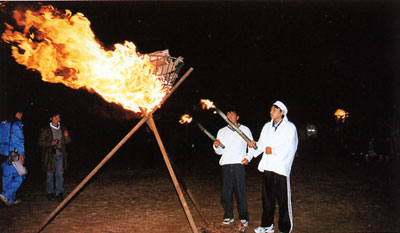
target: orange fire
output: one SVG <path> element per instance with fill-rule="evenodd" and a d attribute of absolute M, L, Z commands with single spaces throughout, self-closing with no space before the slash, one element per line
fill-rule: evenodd
<path fill-rule="evenodd" d="M 182 115 L 180 120 L 179 121 L 180 124 L 191 123 L 193 118 L 189 115 L 187 114 L 183 114 L 185 115 Z"/>
<path fill-rule="evenodd" d="M 150 61 L 149 55 L 143 55 L 136 52 L 136 47 L 132 42 L 126 41 L 122 44 L 115 44 L 113 50 L 105 50 L 90 28 L 90 21 L 81 13 L 72 14 L 68 9 L 63 13 L 48 4 L 37 11 L 29 10 L 13 10 L 13 16 L 19 26 L 14 27 L 5 22 L 7 28 L 1 38 L 12 46 L 12 55 L 18 63 L 24 65 L 29 69 L 39 71 L 44 81 L 54 83 L 61 83 L 74 89 L 83 88 L 101 95 L 106 101 L 120 104 L 126 109 L 136 112 L 144 111 L 148 113 L 158 105 L 166 94 L 168 90 L 162 77 L 155 75 L 156 68 Z"/>
<path fill-rule="evenodd" d="M 343 122 L 341 123 L 345 122 L 346 118 L 348 118 L 349 114 L 345 110 L 341 109 L 337 109 L 334 114 L 336 116 L 336 120 L 339 121 Z"/>
<path fill-rule="evenodd" d="M 202 108 L 205 109 L 216 108 L 213 102 L 207 99 L 201 99 Z"/>

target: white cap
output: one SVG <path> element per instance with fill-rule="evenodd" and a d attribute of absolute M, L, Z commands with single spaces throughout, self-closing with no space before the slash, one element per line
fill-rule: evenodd
<path fill-rule="evenodd" d="M 280 109 L 284 111 L 284 115 L 287 115 L 288 111 L 287 107 L 280 101 L 276 101 L 273 105 L 275 105 L 280 108 Z"/>

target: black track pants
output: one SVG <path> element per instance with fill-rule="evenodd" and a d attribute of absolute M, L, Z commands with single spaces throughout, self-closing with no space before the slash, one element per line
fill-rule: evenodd
<path fill-rule="evenodd" d="M 278 227 L 281 232 L 291 232 L 293 223 L 292 222 L 291 192 L 290 191 L 290 181 L 288 177 L 269 171 L 264 171 L 263 176 L 262 199 L 263 210 L 261 224 L 262 227 L 269 227 L 273 224 L 276 202 L 278 202 L 279 210 L 279 218 Z"/>

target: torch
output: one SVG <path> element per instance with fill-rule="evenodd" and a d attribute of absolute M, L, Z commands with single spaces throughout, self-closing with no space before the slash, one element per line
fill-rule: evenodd
<path fill-rule="evenodd" d="M 207 135 L 210 139 L 214 141 L 214 142 L 218 140 L 207 130 L 198 122 L 196 120 L 195 122 L 203 133 Z M 190 115 L 186 114 L 184 114 L 179 121 L 181 124 L 190 123 L 191 123 L 193 119 Z M 225 147 L 221 142 L 220 146 L 224 149 Z"/>
<path fill-rule="evenodd" d="M 338 121 L 336 122 L 341 121 L 343 124 L 348 117 L 349 117 L 349 113 L 342 109 L 337 109 L 334 114 L 336 117 L 336 121 Z"/>
<path fill-rule="evenodd" d="M 238 133 L 246 142 L 249 142 L 253 141 L 249 139 L 246 134 L 244 134 L 242 130 L 241 130 L 231 121 L 229 119 L 220 109 L 215 106 L 213 102 L 207 99 L 202 99 L 201 101 L 203 109 L 207 109 L 214 108 L 219 115 Z M 254 149 L 256 149 L 258 148 L 256 144 L 254 145 Z"/>

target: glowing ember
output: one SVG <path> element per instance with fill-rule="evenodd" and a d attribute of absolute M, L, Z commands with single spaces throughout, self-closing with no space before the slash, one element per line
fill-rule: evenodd
<path fill-rule="evenodd" d="M 50 6 L 42 6 L 39 11 L 27 10 L 13 10 L 13 16 L 19 26 L 14 27 L 5 22 L 7 28 L 1 38 L 12 46 L 12 55 L 18 63 L 24 65 L 29 69 L 40 71 L 43 81 L 54 83 L 61 83 L 74 89 L 85 88 L 101 95 L 105 100 L 119 104 L 125 108 L 137 112 L 144 111 L 149 112 L 158 105 L 168 91 L 162 76 L 155 75 L 156 67 L 151 63 L 148 55 L 143 55 L 136 52 L 136 47 L 132 42 L 126 41 L 122 44 L 115 44 L 113 50 L 105 50 L 96 38 L 90 27 L 90 21 L 81 13 L 72 14 L 68 9 L 63 13 Z"/>
<path fill-rule="evenodd" d="M 193 118 L 189 115 L 187 114 L 183 114 L 185 115 L 182 115 L 180 120 L 179 121 L 180 124 L 191 123 Z"/>
<path fill-rule="evenodd" d="M 341 109 L 337 109 L 334 114 L 336 116 L 336 120 L 339 121 L 343 122 L 341 123 L 345 122 L 346 118 L 348 118 L 349 114 L 345 110 Z"/>
<path fill-rule="evenodd" d="M 202 108 L 205 109 L 216 108 L 213 102 L 207 99 L 201 99 Z"/>

